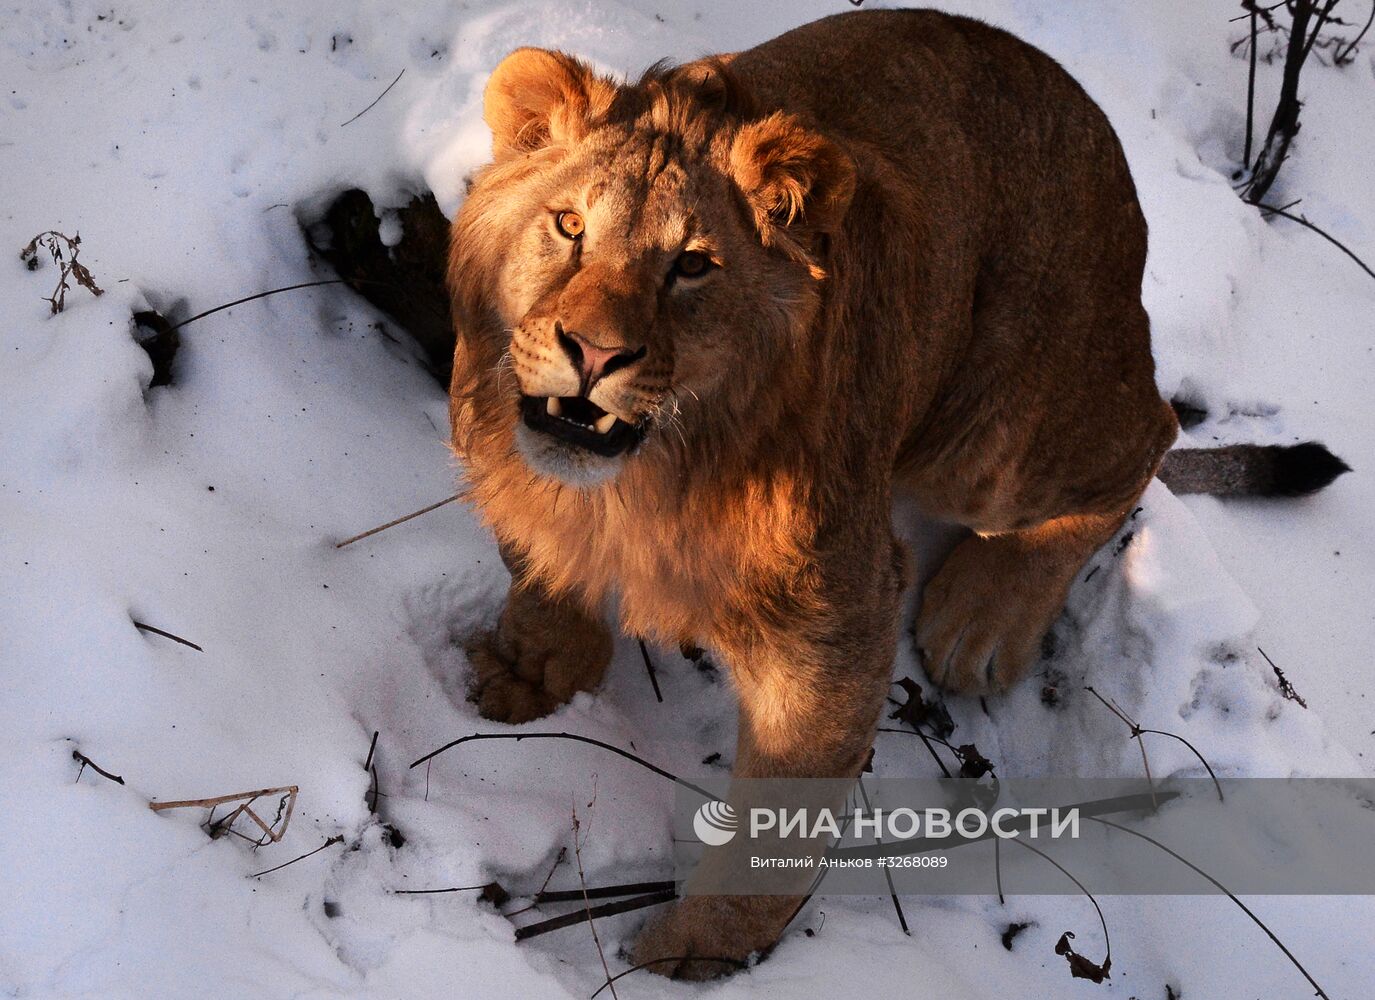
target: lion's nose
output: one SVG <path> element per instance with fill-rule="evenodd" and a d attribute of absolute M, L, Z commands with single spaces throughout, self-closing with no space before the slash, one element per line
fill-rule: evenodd
<path fill-rule="evenodd" d="M 555 322 L 555 331 L 558 342 L 579 375 L 581 383 L 580 393 L 585 396 L 598 381 L 642 359 L 647 352 L 644 346 L 634 349 L 621 346 L 607 348 L 596 344 L 578 333 L 565 330 L 560 322 Z"/>

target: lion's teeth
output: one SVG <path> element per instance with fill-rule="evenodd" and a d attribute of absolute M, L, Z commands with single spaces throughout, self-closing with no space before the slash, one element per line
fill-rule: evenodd
<path fill-rule="evenodd" d="M 614 414 L 607 413 L 596 420 L 594 426 L 598 433 L 605 435 L 611 431 L 617 419 Z"/>
<path fill-rule="evenodd" d="M 559 397 L 547 397 L 546 410 L 548 415 L 557 417 L 561 415 L 561 405 Z"/>

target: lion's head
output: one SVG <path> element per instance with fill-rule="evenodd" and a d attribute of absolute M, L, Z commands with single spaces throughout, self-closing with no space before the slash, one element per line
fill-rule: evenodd
<path fill-rule="evenodd" d="M 513 432 L 518 452 L 534 472 L 582 487 L 614 477 L 624 461 L 658 443 L 667 455 L 700 435 L 723 432 L 749 418 L 765 386 L 772 398 L 800 363 L 801 345 L 818 309 L 829 238 L 841 225 L 854 187 L 854 165 L 838 146 L 790 114 L 758 112 L 723 62 L 653 69 L 634 85 L 619 85 L 563 53 L 522 48 L 499 64 L 485 92 L 484 116 L 493 133 L 493 162 L 476 175 L 454 226 L 450 276 L 459 331 L 454 388 L 456 431 L 497 437 Z"/>

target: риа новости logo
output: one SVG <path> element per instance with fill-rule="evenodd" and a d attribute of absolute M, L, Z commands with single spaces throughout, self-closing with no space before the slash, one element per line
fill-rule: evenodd
<path fill-rule="evenodd" d="M 719 801 L 710 801 L 703 804 L 697 811 L 693 820 L 694 833 L 703 844 L 716 847 L 723 846 L 733 838 L 738 828 L 738 819 L 734 810 L 730 805 Z"/>

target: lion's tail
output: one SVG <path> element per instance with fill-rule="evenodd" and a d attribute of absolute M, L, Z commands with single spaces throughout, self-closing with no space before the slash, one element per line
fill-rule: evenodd
<path fill-rule="evenodd" d="M 1325 487 L 1351 468 L 1321 443 L 1308 442 L 1289 446 L 1241 444 L 1214 448 L 1191 448 L 1172 450 L 1165 455 L 1157 476 L 1175 493 L 1202 493 L 1220 496 L 1294 497 L 1310 494 Z"/>

